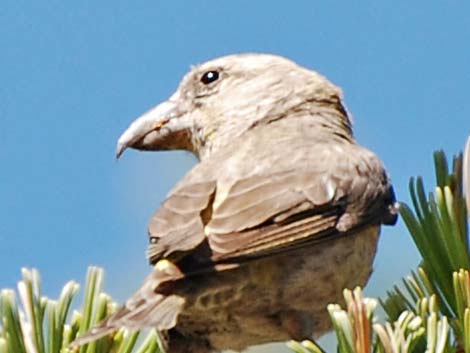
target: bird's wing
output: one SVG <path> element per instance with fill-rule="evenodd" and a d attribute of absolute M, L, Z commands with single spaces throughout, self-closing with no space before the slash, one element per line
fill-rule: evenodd
<path fill-rule="evenodd" d="M 153 242 L 147 251 L 152 264 L 165 257 L 175 260 L 189 255 L 196 263 L 221 262 L 274 253 L 306 243 L 327 239 L 364 223 L 380 223 L 389 206 L 394 202 L 390 184 L 381 164 L 376 158 L 352 159 L 346 154 L 335 154 L 335 161 L 319 157 L 311 167 L 280 171 L 273 173 L 259 173 L 227 183 L 213 181 L 194 183 L 183 181 L 171 194 L 152 218 L 149 229 Z"/>
<path fill-rule="evenodd" d="M 212 254 L 212 260 L 216 262 L 236 262 L 280 252 L 334 238 L 351 229 L 373 224 L 380 224 L 391 200 L 387 196 L 389 185 L 380 180 L 379 174 L 370 175 L 371 169 L 363 173 L 358 172 L 341 175 L 330 170 L 320 170 L 292 171 L 264 177 L 258 176 L 236 182 L 231 188 L 220 204 L 214 205 L 212 216 L 205 229 Z"/>

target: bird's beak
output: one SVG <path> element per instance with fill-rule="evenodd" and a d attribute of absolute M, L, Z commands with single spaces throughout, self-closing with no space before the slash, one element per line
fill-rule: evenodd
<path fill-rule="evenodd" d="M 143 150 L 187 149 L 187 137 L 190 126 L 184 110 L 180 102 L 178 92 L 171 96 L 168 100 L 158 105 L 134 121 L 119 138 L 116 149 L 116 158 L 118 159 L 127 148 L 131 148 Z"/>

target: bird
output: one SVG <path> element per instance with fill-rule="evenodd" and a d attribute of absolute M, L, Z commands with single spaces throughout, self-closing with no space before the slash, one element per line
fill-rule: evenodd
<path fill-rule="evenodd" d="M 136 293 L 117 311 L 77 340 L 76 345 L 89 342 L 123 327 L 132 330 L 152 327 L 163 336 L 167 353 L 211 353 L 228 349 L 241 351 L 253 345 L 290 340 L 316 339 L 332 328 L 325 306 L 333 302 L 342 302 L 342 289 L 365 285 L 372 271 L 381 225 L 394 225 L 397 219 L 397 204 L 391 180 L 382 162 L 374 153 L 357 143 L 353 135 L 351 115 L 345 106 L 341 89 L 320 74 L 283 57 L 271 54 L 244 53 L 220 57 L 191 68 L 170 97 L 131 123 L 118 140 L 116 152 L 117 159 L 128 148 L 144 151 L 187 150 L 197 157 L 198 163 L 175 185 L 148 223 L 149 243 L 147 255 L 153 269 Z"/>

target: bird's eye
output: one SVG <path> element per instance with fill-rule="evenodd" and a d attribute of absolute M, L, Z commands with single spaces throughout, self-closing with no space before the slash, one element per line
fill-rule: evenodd
<path fill-rule="evenodd" d="M 217 71 L 207 71 L 209 72 L 205 72 L 200 79 L 203 84 L 209 84 L 215 81 L 219 78 L 219 72 Z"/>

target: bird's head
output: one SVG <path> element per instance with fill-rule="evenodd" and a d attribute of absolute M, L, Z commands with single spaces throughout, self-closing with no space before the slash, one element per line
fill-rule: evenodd
<path fill-rule="evenodd" d="M 257 126 L 269 123 L 275 120 L 288 117 L 290 112 L 301 109 L 304 105 L 324 107 L 330 105 L 345 114 L 339 114 L 331 119 L 341 119 L 334 125 L 341 126 L 350 134 L 350 122 L 341 102 L 341 91 L 324 77 L 313 71 L 303 68 L 291 61 L 278 56 L 262 54 L 241 54 L 222 57 L 194 67 L 183 79 L 175 93 L 166 101 L 153 108 L 133 122 L 119 139 L 116 153 L 118 158 L 128 147 L 143 150 L 161 150 L 180 149 L 192 151 L 200 158 L 205 158 L 219 147 Z"/>

